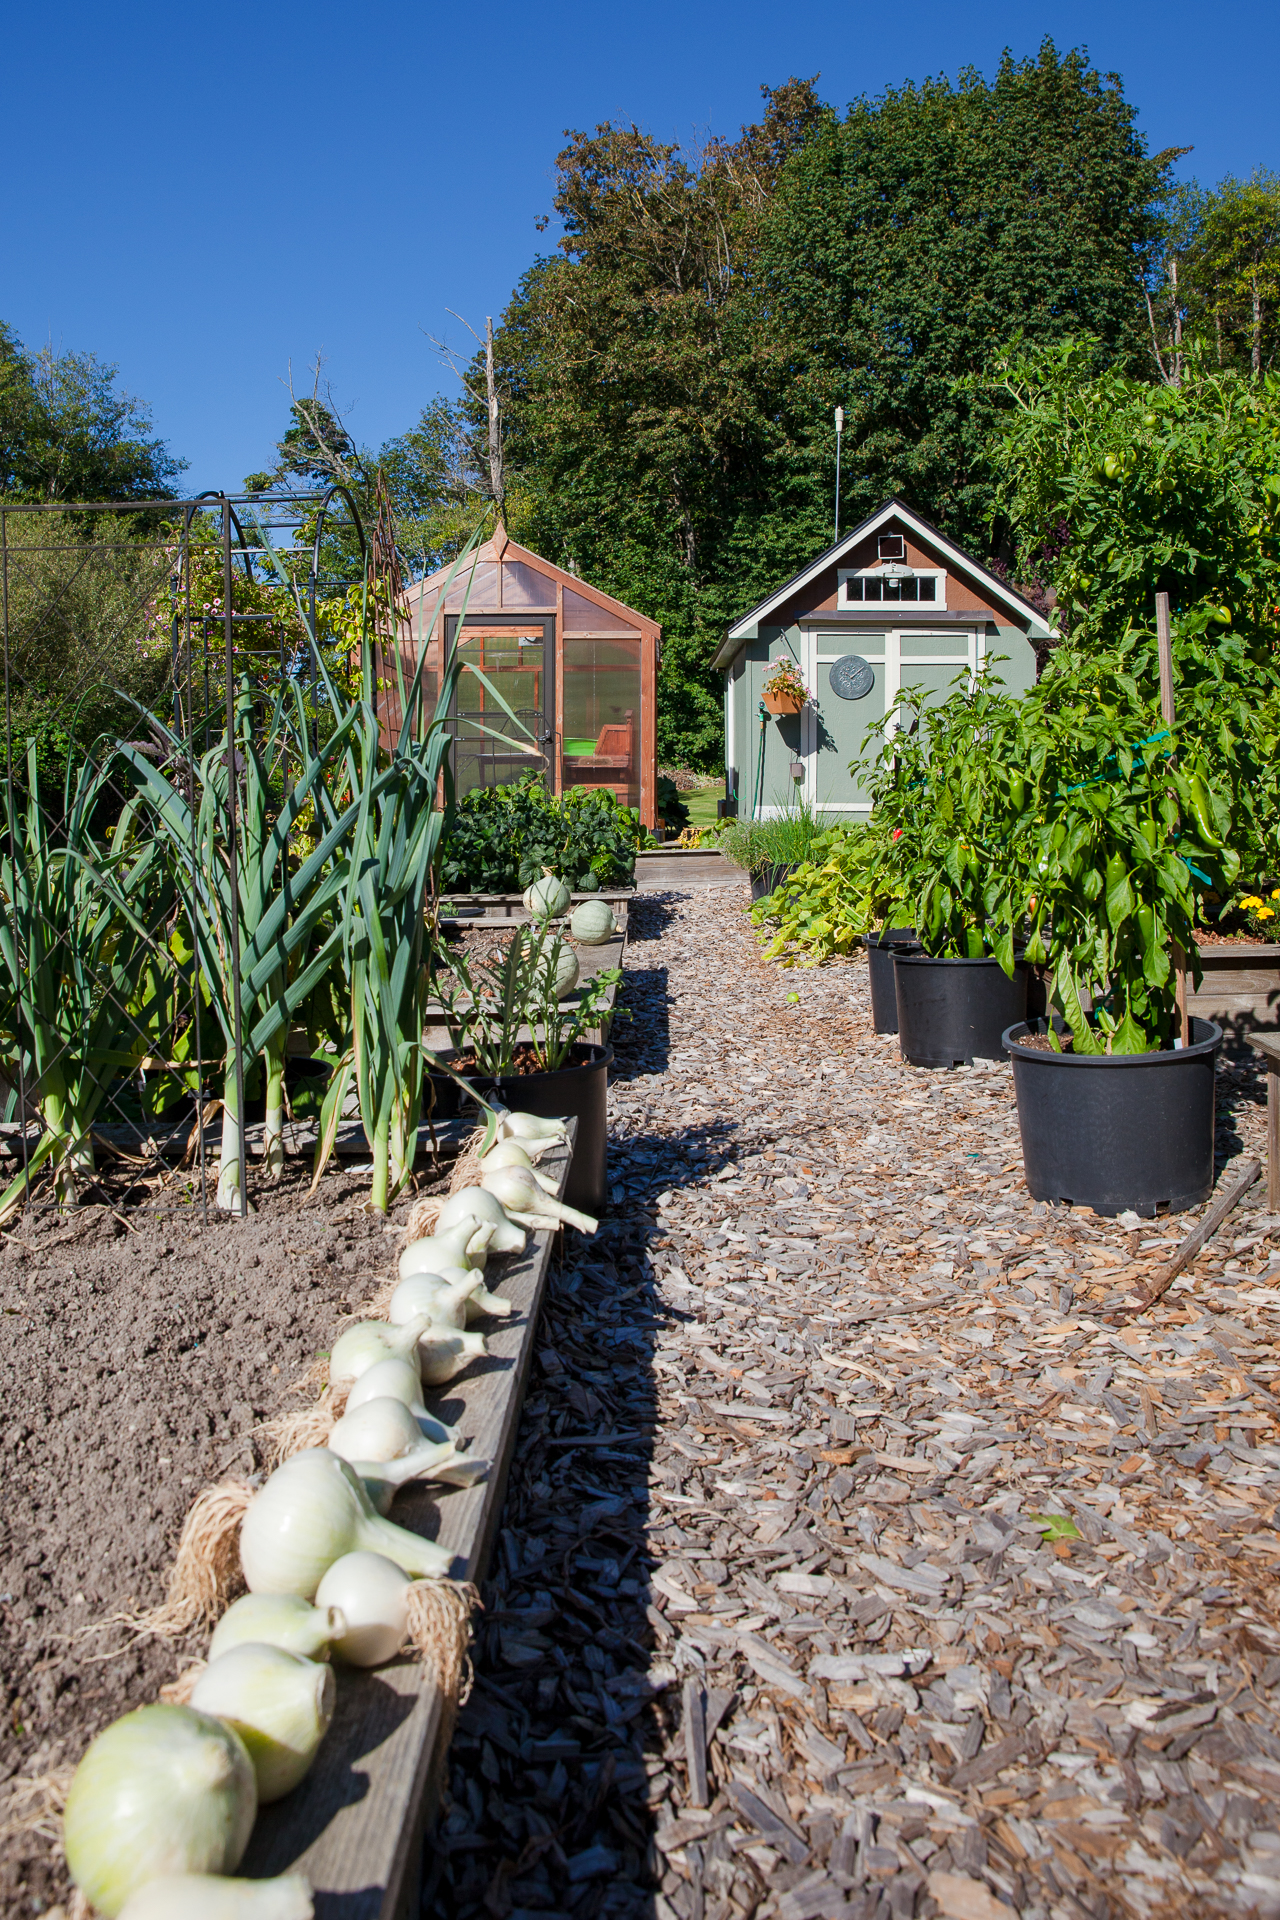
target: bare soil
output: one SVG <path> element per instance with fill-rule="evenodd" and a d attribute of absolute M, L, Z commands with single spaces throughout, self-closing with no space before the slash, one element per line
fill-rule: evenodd
<path fill-rule="evenodd" d="M 308 1364 L 330 1344 L 339 1317 L 370 1294 L 394 1244 L 380 1218 L 361 1212 L 369 1182 L 336 1169 L 309 1200 L 309 1167 L 291 1163 L 279 1188 L 252 1190 L 257 1213 L 242 1223 L 214 1214 L 202 1225 L 198 1191 L 170 1178 L 146 1205 L 123 1211 L 120 1198 L 60 1216 L 51 1206 L 17 1221 L 0 1245 L 0 1682 L 6 1736 L 0 1744 L 0 1804 L 7 1784 L 74 1766 L 90 1737 L 123 1712 L 151 1700 L 199 1648 L 138 1637 L 118 1617 L 160 1602 L 179 1529 L 195 1492 L 216 1478 L 255 1471 L 254 1428 L 279 1409 Z M 51 1835 L 7 1833 L 0 1848 L 0 1914 L 40 1914 L 68 1890 L 58 1848 Z"/>

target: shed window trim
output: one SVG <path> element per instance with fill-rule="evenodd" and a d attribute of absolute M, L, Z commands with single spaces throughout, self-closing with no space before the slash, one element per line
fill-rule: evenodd
<path fill-rule="evenodd" d="M 860 609 L 864 606 L 923 604 L 935 610 L 946 610 L 946 569 L 908 568 L 892 563 L 863 568 L 837 569 L 837 604 L 839 608 Z M 911 594 L 905 596 L 900 589 L 885 593 L 884 583 L 912 582 Z M 868 595 L 863 582 L 876 582 L 876 592 Z M 921 583 L 928 583 L 930 591 L 921 593 Z"/>

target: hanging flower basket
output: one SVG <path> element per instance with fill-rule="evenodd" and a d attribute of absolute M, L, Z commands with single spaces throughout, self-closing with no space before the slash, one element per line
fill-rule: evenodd
<path fill-rule="evenodd" d="M 761 698 L 766 711 L 776 716 L 799 714 L 808 700 L 808 691 L 797 669 L 789 660 L 784 660 L 773 669 L 763 683 Z"/>

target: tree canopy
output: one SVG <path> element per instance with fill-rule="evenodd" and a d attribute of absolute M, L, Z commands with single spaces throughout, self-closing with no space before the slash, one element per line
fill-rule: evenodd
<path fill-rule="evenodd" d="M 983 394 L 956 384 L 984 370 L 1015 331 L 1034 344 L 1088 334 L 1098 364 L 1136 373 L 1150 356 L 1146 287 L 1157 273 L 1168 156 L 1148 157 L 1119 81 L 1046 42 L 1035 59 L 1004 58 L 990 83 L 971 70 L 854 102 L 843 118 L 821 102 L 812 79 L 765 90 L 760 122 L 692 154 L 625 125 L 572 134 L 557 163 L 562 242 L 519 283 L 497 339 L 510 464 L 527 489 L 519 536 L 664 623 L 659 745 L 662 757 L 714 765 L 720 744 L 719 684 L 709 662 L 728 622 L 830 540 L 834 499 L 834 406 L 846 408 L 843 526 L 898 492 L 959 539 L 984 547 L 995 494 L 986 452 L 994 412 Z"/>
<path fill-rule="evenodd" d="M 12 329 L 0 321 L 0 494 L 31 502 L 146 500 L 169 496 L 186 463 L 172 455 L 164 441 L 153 434 L 151 415 L 144 403 L 117 386 L 118 370 L 90 353 L 54 350 L 51 345 L 29 353 Z"/>

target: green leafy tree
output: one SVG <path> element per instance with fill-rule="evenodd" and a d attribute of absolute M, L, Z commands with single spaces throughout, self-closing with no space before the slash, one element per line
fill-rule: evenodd
<path fill-rule="evenodd" d="M 152 431 L 152 419 L 144 403 L 117 386 L 117 369 L 89 353 L 57 352 L 50 346 L 28 353 L 12 330 L 0 322 L 0 494 L 27 501 L 104 501 L 161 499 L 170 495 L 185 466 Z"/>
<path fill-rule="evenodd" d="M 1144 368 L 1148 360 L 1144 276 L 1154 265 L 1169 155 L 1148 156 L 1118 77 L 1094 72 L 1081 52 L 1059 53 L 1047 39 L 1034 59 L 1003 58 L 990 84 L 972 69 L 855 102 L 843 122 L 828 121 L 786 168 L 764 224 L 757 285 L 763 322 L 787 368 L 786 417 L 811 483 L 801 540 L 812 551 L 830 523 L 836 403 L 846 414 L 842 521 L 846 524 L 900 493 L 956 537 L 980 544 L 990 515 L 993 481 L 983 455 L 991 414 L 981 395 L 956 383 L 986 367 L 996 347 L 1016 331 L 1037 344 L 1088 334 L 1099 367 Z"/>
<path fill-rule="evenodd" d="M 1170 155 L 1148 156 L 1118 81 L 1046 42 L 1035 60 L 1004 59 L 989 84 L 973 71 L 857 101 L 841 119 L 801 79 L 767 91 L 760 122 L 693 155 L 624 125 L 576 133 L 558 159 L 559 253 L 534 265 L 515 293 L 496 344 L 508 416 L 507 458 L 529 489 L 523 538 L 664 623 L 659 754 L 706 767 L 720 752 L 720 684 L 708 663 L 727 623 L 829 540 L 834 486 L 834 405 L 847 410 L 842 525 L 899 492 L 961 540 L 982 542 L 994 496 L 984 451 L 995 403 L 956 384 L 983 369 L 1015 328 L 1036 343 L 1089 332 L 1099 367 L 1146 368 L 1150 360 L 1147 281 L 1156 271 Z"/>
<path fill-rule="evenodd" d="M 1199 281 L 1206 322 L 1212 327 L 1218 363 L 1244 367 L 1256 377 L 1274 366 L 1280 345 L 1280 175 L 1258 168 L 1246 182 L 1228 177 L 1205 202 L 1191 269 Z"/>
<path fill-rule="evenodd" d="M 558 255 L 540 260 L 521 282 L 496 339 L 496 354 L 508 425 L 507 467 L 528 489 L 522 516 L 509 515 L 519 537 L 663 623 L 665 632 L 659 723 L 659 757 L 713 765 L 720 749 L 720 686 L 708 662 L 726 622 L 769 574 L 790 565 L 791 553 L 763 552 L 751 529 L 769 502 L 787 494 L 788 476 L 771 462 L 774 427 L 762 403 L 759 357 L 773 351 L 751 331 L 741 293 L 758 249 L 758 227 L 782 167 L 826 115 L 810 81 L 793 80 L 765 93 L 765 113 L 734 142 L 717 140 L 692 156 L 633 127 L 606 125 L 574 134 L 559 157 L 556 208 L 565 226 Z"/>

